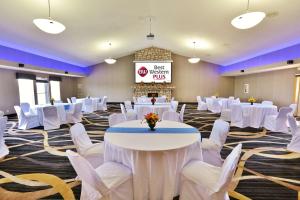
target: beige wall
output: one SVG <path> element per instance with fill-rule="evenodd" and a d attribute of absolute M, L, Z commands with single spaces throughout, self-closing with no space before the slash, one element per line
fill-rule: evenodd
<path fill-rule="evenodd" d="M 271 100 L 277 105 L 281 106 L 285 106 L 290 104 L 294 102 L 295 82 L 295 75 L 297 70 L 294 67 L 293 69 L 281 70 L 248 75 L 240 76 L 235 77 L 234 92 L 235 96 L 240 97 L 245 100 L 251 96 L 256 97 L 259 101 L 264 100 Z M 249 94 L 244 94 L 243 90 L 244 84 L 248 83 L 250 86 Z"/>
<path fill-rule="evenodd" d="M 13 105 L 18 105 L 20 104 L 19 99 L 19 92 L 18 83 L 16 77 L 16 71 L 12 70 L 2 69 L 0 69 L 0 110 L 4 111 L 6 115 L 7 114 L 11 114 L 15 113 Z M 61 87 L 61 94 L 62 100 L 66 101 L 67 96 L 68 97 L 75 96 L 77 92 L 76 89 L 77 82 L 77 78 L 65 77 L 62 78 Z M 44 74 L 40 74 L 37 76 L 44 77 L 48 77 L 48 76 Z"/>
<path fill-rule="evenodd" d="M 172 57 L 173 61 L 172 68 L 172 83 L 176 88 L 174 91 L 174 97 L 180 101 L 189 102 L 196 102 L 196 95 L 207 96 L 217 93 L 221 96 L 226 96 L 233 95 L 234 91 L 234 78 L 218 76 L 218 66 L 210 63 L 202 62 L 195 64 L 188 63 L 186 57 L 173 54 Z M 116 64 L 110 65 L 103 63 L 94 66 L 94 70 L 90 76 L 86 78 L 79 78 L 78 83 L 78 92 L 79 96 L 104 96 L 104 95 L 108 96 L 108 101 L 113 102 L 120 102 L 126 99 L 132 99 L 132 91 L 131 87 L 134 83 L 135 79 L 134 74 L 134 55 L 130 55 L 118 59 Z"/>

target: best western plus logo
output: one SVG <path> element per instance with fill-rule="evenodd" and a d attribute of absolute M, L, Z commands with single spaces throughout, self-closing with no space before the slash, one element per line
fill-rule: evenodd
<path fill-rule="evenodd" d="M 141 77 L 145 77 L 148 73 L 148 71 L 146 67 L 142 66 L 138 71 L 138 73 Z"/>

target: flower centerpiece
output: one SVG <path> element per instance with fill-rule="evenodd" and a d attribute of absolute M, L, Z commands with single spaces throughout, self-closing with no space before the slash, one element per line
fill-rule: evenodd
<path fill-rule="evenodd" d="M 153 106 L 154 105 L 156 101 L 155 97 L 154 96 L 151 98 L 151 102 Z"/>
<path fill-rule="evenodd" d="M 145 115 L 145 119 L 151 131 L 154 131 L 155 129 L 156 124 L 159 120 L 159 118 L 157 114 L 153 113 L 149 113 Z"/>
<path fill-rule="evenodd" d="M 255 104 L 256 100 L 254 97 L 250 97 L 248 100 L 248 102 L 250 102 L 252 106 L 254 102 Z"/>
<path fill-rule="evenodd" d="M 53 105 L 54 105 L 55 98 L 54 100 L 53 96 L 50 100 L 50 104 Z"/>

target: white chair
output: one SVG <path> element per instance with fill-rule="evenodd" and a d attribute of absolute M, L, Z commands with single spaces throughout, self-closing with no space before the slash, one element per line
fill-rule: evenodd
<path fill-rule="evenodd" d="M 198 104 L 197 110 L 203 111 L 201 110 L 207 110 L 207 106 L 205 102 L 203 101 L 202 100 L 201 96 L 197 96 L 197 100 Z"/>
<path fill-rule="evenodd" d="M 175 101 L 175 97 L 172 97 L 171 99 L 171 103 L 173 101 Z"/>
<path fill-rule="evenodd" d="M 78 123 L 82 121 L 82 103 L 78 103 L 74 104 L 74 109 L 71 109 L 70 111 L 66 113 L 67 115 L 67 122 L 70 123 Z"/>
<path fill-rule="evenodd" d="M 82 181 L 81 197 L 79 198 L 82 200 L 133 200 L 133 183 L 131 170 L 125 166 L 121 164 L 113 162 L 106 162 L 100 166 L 94 169 L 88 161 L 77 153 L 67 150 L 67 155 L 71 163 L 77 174 Z"/>
<path fill-rule="evenodd" d="M 67 102 L 70 104 L 73 102 L 69 99 L 71 98 L 67 98 Z"/>
<path fill-rule="evenodd" d="M 29 114 L 25 115 L 23 111 L 20 107 L 21 106 L 14 106 L 14 108 L 17 114 L 18 118 L 18 129 L 26 130 L 29 129 L 40 126 L 38 115 L 34 114 Z"/>
<path fill-rule="evenodd" d="M 184 105 L 182 106 L 179 114 L 179 118 L 182 123 L 184 122 L 184 115 L 186 104 L 182 104 Z"/>
<path fill-rule="evenodd" d="M 107 96 L 104 96 L 101 101 L 102 102 L 98 103 L 98 110 L 106 111 L 107 109 Z"/>
<path fill-rule="evenodd" d="M 287 120 L 287 116 L 292 110 L 292 108 L 288 107 L 283 107 L 279 109 L 279 113 L 276 115 L 267 115 L 265 118 L 264 124 L 264 128 L 273 132 L 281 132 L 288 133 Z"/>
<path fill-rule="evenodd" d="M 60 120 L 58 116 L 58 112 L 56 107 L 54 106 L 47 106 L 42 108 L 43 118 L 43 122 L 44 130 L 48 130 L 59 129 L 60 127 Z"/>
<path fill-rule="evenodd" d="M 288 114 L 293 116 L 294 116 L 294 115 L 296 112 L 297 108 L 297 104 L 290 104 L 289 107 L 292 108 L 292 112 Z"/>
<path fill-rule="evenodd" d="M 71 97 L 71 102 L 75 104 L 76 103 L 77 99 L 76 97 Z"/>
<path fill-rule="evenodd" d="M 243 112 L 242 107 L 241 105 L 234 105 L 236 106 L 232 106 L 231 111 L 231 126 L 239 127 L 240 128 L 244 128 L 250 126 L 250 115 Z"/>
<path fill-rule="evenodd" d="M 124 104 L 127 112 L 130 111 L 134 110 L 133 109 L 131 102 L 132 101 L 124 101 Z"/>
<path fill-rule="evenodd" d="M 273 105 L 273 102 L 271 101 L 262 101 L 262 104 L 267 105 Z"/>
<path fill-rule="evenodd" d="M 222 104 L 221 108 L 221 112 L 220 119 L 224 120 L 225 121 L 230 121 L 231 119 L 231 106 L 228 105 L 230 104 L 225 104 L 226 103 Z M 235 101 L 233 100 L 228 100 L 228 102 L 229 103 L 229 101 Z"/>
<path fill-rule="evenodd" d="M 86 113 L 93 113 L 94 109 L 93 100 L 90 98 L 86 98 L 85 100 L 84 98 L 83 105 L 82 107 L 84 108 L 82 110 Z"/>
<path fill-rule="evenodd" d="M 220 113 L 221 111 L 221 107 L 220 103 L 218 99 L 214 98 L 212 101 L 212 107 L 211 112 L 216 113 Z"/>
<path fill-rule="evenodd" d="M 0 110 L 0 117 L 3 117 L 4 116 L 4 112 Z"/>
<path fill-rule="evenodd" d="M 4 136 L 5 128 L 6 130 L 7 117 L 0 117 L 0 159 L 2 159 L 7 155 L 9 154 L 9 150 L 5 143 Z"/>
<path fill-rule="evenodd" d="M 61 100 L 56 100 L 55 99 L 54 104 L 62 104 L 64 102 Z"/>
<path fill-rule="evenodd" d="M 91 163 L 91 165 L 95 168 L 103 164 L 104 160 L 104 144 L 103 142 L 99 143 L 92 143 L 86 131 L 84 126 L 80 123 L 77 123 L 70 128 L 70 133 L 72 140 L 75 145 L 77 152 Z"/>
<path fill-rule="evenodd" d="M 115 125 L 126 121 L 126 118 L 124 114 L 120 113 L 114 113 L 110 115 L 109 116 L 108 120 L 109 122 L 109 126 L 111 127 Z"/>
<path fill-rule="evenodd" d="M 177 110 L 179 102 L 178 101 L 174 101 L 174 100 L 170 102 L 171 108 L 172 111 L 177 112 Z"/>
<path fill-rule="evenodd" d="M 213 128 L 211 133 L 209 139 L 205 138 L 203 138 L 201 144 L 203 156 L 203 161 L 212 165 L 217 166 L 222 166 L 223 162 L 223 160 L 221 157 L 220 153 L 225 142 L 229 131 L 230 126 L 229 123 L 219 119 L 214 122 Z"/>
<path fill-rule="evenodd" d="M 227 191 L 231 182 L 233 176 L 239 160 L 241 152 L 242 144 L 238 144 L 232 151 L 226 159 L 221 167 L 217 167 L 201 161 L 193 161 L 183 168 L 182 174 L 181 185 L 180 199 L 183 200 L 229 200 L 229 196 Z"/>
<path fill-rule="evenodd" d="M 153 112 L 152 108 L 147 106 L 143 106 L 137 109 L 137 119 L 139 120 L 143 120 L 146 114 Z"/>
<path fill-rule="evenodd" d="M 290 151 L 292 151 L 300 153 L 300 128 L 297 124 L 296 120 L 293 116 L 289 115 L 288 116 L 288 120 L 290 127 L 292 135 L 292 139 L 290 143 L 287 145 L 287 149 Z"/>
<path fill-rule="evenodd" d="M 234 100 L 234 96 L 229 96 L 228 100 Z"/>
<path fill-rule="evenodd" d="M 137 103 L 137 98 L 135 97 L 133 97 L 133 102 L 136 103 Z"/>
<path fill-rule="evenodd" d="M 127 110 L 127 113 L 126 110 L 123 104 L 120 104 L 121 111 L 122 113 L 125 117 L 127 121 L 134 120 L 138 119 L 137 118 L 137 115 L 135 111 L 132 109 Z"/>
<path fill-rule="evenodd" d="M 172 111 L 165 111 L 162 116 L 162 120 L 167 120 L 172 121 L 181 122 L 179 113 Z"/>

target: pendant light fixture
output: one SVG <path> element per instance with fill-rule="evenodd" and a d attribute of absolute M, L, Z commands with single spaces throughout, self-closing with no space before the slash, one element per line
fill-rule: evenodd
<path fill-rule="evenodd" d="M 248 0 L 247 7 L 247 9 L 245 13 L 234 18 L 231 22 L 231 23 L 235 28 L 240 29 L 248 29 L 253 27 L 257 25 L 265 18 L 266 14 L 263 12 L 249 12 L 249 8 L 250 0 Z"/>
<path fill-rule="evenodd" d="M 33 22 L 39 29 L 47 33 L 52 34 L 58 34 L 64 31 L 66 27 L 61 23 L 52 19 L 51 16 L 51 9 L 50 0 L 48 0 L 48 19 L 34 19 Z"/>
<path fill-rule="evenodd" d="M 109 57 L 110 58 L 106 58 L 104 61 L 108 64 L 112 64 L 116 63 L 117 60 L 113 58 Z M 111 43 L 109 43 L 109 48 L 111 48 Z"/>
<path fill-rule="evenodd" d="M 196 42 L 195 41 L 193 42 L 194 48 L 193 46 L 194 56 L 188 59 L 188 63 L 189 62 L 193 64 L 198 63 L 200 60 L 200 58 L 195 56 L 195 50 Z"/>
<path fill-rule="evenodd" d="M 152 16 L 149 16 L 149 34 L 147 35 L 146 36 L 147 39 L 150 40 L 154 40 L 155 36 L 152 32 Z"/>

